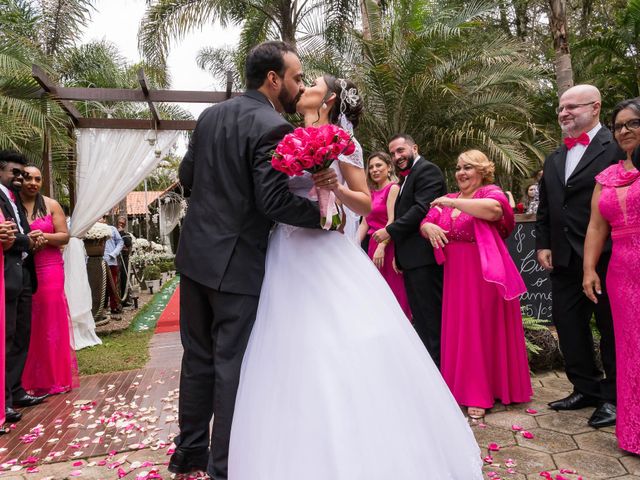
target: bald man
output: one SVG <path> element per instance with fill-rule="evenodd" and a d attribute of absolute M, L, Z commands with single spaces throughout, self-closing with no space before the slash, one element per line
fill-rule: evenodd
<path fill-rule="evenodd" d="M 561 96 L 557 110 L 559 123 L 564 137 L 563 144 L 546 159 L 539 192 L 540 200 L 536 225 L 536 244 L 538 261 L 550 274 L 552 289 L 552 317 L 557 330 L 561 350 L 564 357 L 566 373 L 574 388 L 569 397 L 549 403 L 554 410 L 573 410 L 588 407 L 597 407 L 588 422 L 593 428 L 615 425 L 616 412 L 615 359 L 613 326 L 608 296 L 604 287 L 597 304 L 592 303 L 582 291 L 583 247 L 590 216 L 591 197 L 595 186 L 594 176 L 624 157 L 609 130 L 600 124 L 601 95 L 598 89 L 590 85 L 577 85 L 568 90 Z M 600 348 L 604 372 L 597 366 L 590 322 L 594 315 L 601 335 Z M 611 245 L 608 240 L 597 268 L 604 286 Z"/>

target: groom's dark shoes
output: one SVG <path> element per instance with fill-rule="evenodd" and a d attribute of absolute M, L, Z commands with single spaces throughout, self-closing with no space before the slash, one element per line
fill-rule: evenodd
<path fill-rule="evenodd" d="M 177 448 L 174 453 L 173 453 L 169 462 L 168 469 L 170 472 L 178 474 L 187 474 L 196 471 L 206 471 L 209 458 L 209 452 L 207 451 L 201 452 L 187 451 L 183 449 Z"/>
<path fill-rule="evenodd" d="M 600 405 L 595 411 L 592 415 L 588 422 L 589 426 L 596 428 L 600 428 L 615 425 L 616 421 L 616 406 L 613 404 L 605 402 Z"/>
<path fill-rule="evenodd" d="M 14 423 L 21 420 L 22 416 L 23 415 L 12 408 L 8 407 L 5 410 L 5 421 L 8 423 Z"/>
<path fill-rule="evenodd" d="M 19 398 L 13 398 L 13 406 L 20 407 L 29 407 L 37 405 L 43 402 L 49 395 L 38 396 L 34 396 L 27 394 Z"/>
<path fill-rule="evenodd" d="M 549 407 L 554 410 L 575 410 L 598 405 L 597 399 L 585 395 L 579 392 L 573 391 L 568 397 L 548 403 Z"/>

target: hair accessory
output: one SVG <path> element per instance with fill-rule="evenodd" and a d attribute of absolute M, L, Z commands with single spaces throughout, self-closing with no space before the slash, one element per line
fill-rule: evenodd
<path fill-rule="evenodd" d="M 346 80 L 340 78 L 335 82 L 341 87 L 340 98 L 341 101 L 340 106 L 340 113 L 343 114 L 346 110 L 346 106 L 356 107 L 360 99 L 356 88 L 352 88 L 348 89 Z"/>

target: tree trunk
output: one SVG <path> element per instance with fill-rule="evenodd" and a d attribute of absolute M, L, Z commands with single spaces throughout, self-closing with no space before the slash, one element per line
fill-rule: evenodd
<path fill-rule="evenodd" d="M 553 37 L 553 41 L 555 52 L 555 70 L 559 98 L 568 89 L 574 85 L 570 50 L 568 41 L 566 7 L 566 0 L 549 0 L 550 12 L 549 19 L 550 29 Z"/>
<path fill-rule="evenodd" d="M 295 47 L 296 45 L 296 40 L 295 36 L 296 32 L 296 27 L 293 20 L 294 9 L 290 0 L 283 0 L 280 2 L 279 19 L 281 23 L 280 28 L 282 41 L 286 42 Z"/>
<path fill-rule="evenodd" d="M 43 140 L 42 165 L 42 194 L 48 196 L 54 197 L 53 184 L 53 171 L 51 151 L 51 140 L 48 128 L 46 128 Z"/>
<path fill-rule="evenodd" d="M 362 20 L 362 24 L 363 36 L 364 40 L 371 40 L 371 31 L 368 0 L 359 0 L 360 7 Z"/>

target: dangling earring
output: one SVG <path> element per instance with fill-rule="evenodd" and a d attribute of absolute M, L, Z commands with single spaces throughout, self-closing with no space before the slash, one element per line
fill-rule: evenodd
<path fill-rule="evenodd" d="M 324 102 L 323 101 L 322 108 L 323 109 L 327 109 L 327 104 Z"/>

